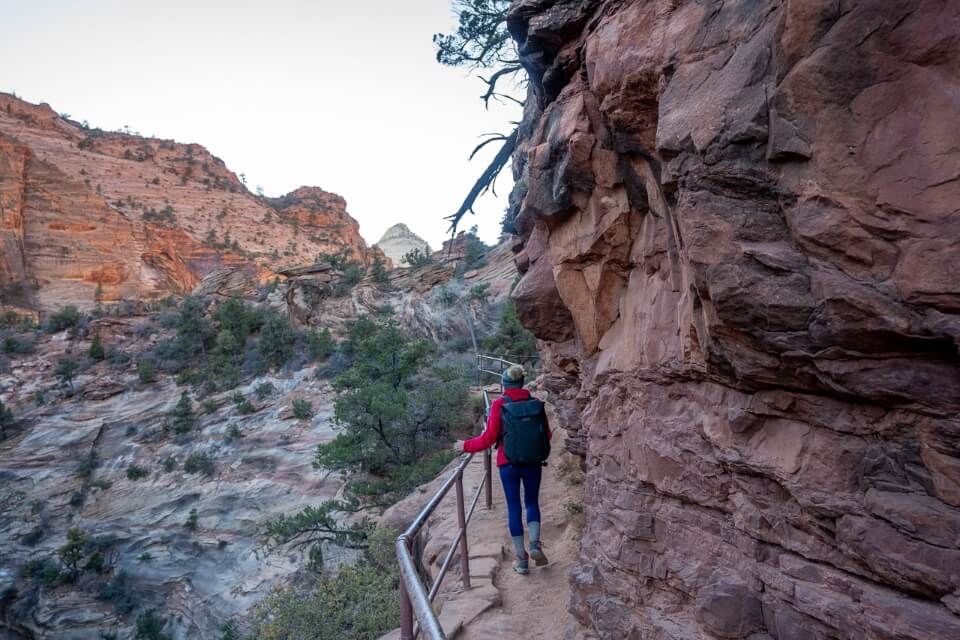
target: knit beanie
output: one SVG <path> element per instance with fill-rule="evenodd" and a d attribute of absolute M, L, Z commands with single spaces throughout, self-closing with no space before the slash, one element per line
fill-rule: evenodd
<path fill-rule="evenodd" d="M 525 370 L 521 365 L 512 365 L 503 372 L 501 379 L 502 386 L 505 388 L 522 388 L 524 385 Z"/>

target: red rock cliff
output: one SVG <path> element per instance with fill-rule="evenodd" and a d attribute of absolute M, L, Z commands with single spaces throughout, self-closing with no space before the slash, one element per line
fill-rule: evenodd
<path fill-rule="evenodd" d="M 960 4 L 943 0 L 743 0 L 737 1 L 517 0 L 509 23 L 532 83 L 514 166 L 519 183 L 511 201 L 522 240 L 516 250 L 524 276 L 514 293 L 522 319 L 546 342 L 554 370 L 548 384 L 563 398 L 561 413 L 587 466 L 586 522 L 579 566 L 573 571 L 571 608 L 586 638 L 960 639 L 960 241 Z"/>
<path fill-rule="evenodd" d="M 31 104 L 0 93 L 0 304 L 47 310 L 69 303 L 91 307 L 98 296 L 104 301 L 151 298 L 190 291 L 204 275 L 221 266 L 242 266 L 265 277 L 280 267 L 314 261 L 320 253 L 348 252 L 353 258 L 368 263 L 373 257 L 360 235 L 357 222 L 347 213 L 343 197 L 305 186 L 281 198 L 261 198 L 250 193 L 233 172 L 201 146 L 88 129 L 57 115 L 49 106 Z"/>

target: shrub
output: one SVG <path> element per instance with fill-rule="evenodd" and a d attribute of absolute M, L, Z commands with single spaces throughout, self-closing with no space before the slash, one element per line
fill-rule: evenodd
<path fill-rule="evenodd" d="M 444 307 L 451 307 L 459 301 L 459 296 L 453 287 L 448 284 L 446 284 L 437 288 L 435 294 L 437 302 Z"/>
<path fill-rule="evenodd" d="M 469 292 L 469 299 L 484 304 L 488 301 L 490 295 L 489 290 L 490 286 L 488 282 L 487 283 L 479 284 L 472 287 Z"/>
<path fill-rule="evenodd" d="M 16 355 L 28 354 L 33 352 L 34 348 L 33 342 L 19 338 L 15 336 L 6 336 L 3 340 L 3 352 L 7 354 Z"/>
<path fill-rule="evenodd" d="M 51 315 L 44 324 L 44 329 L 50 333 L 55 333 L 66 329 L 75 327 L 80 323 L 81 315 L 77 307 L 71 305 L 67 305 Z"/>
<path fill-rule="evenodd" d="M 68 357 L 61 359 L 58 363 L 54 373 L 61 385 L 62 386 L 68 386 L 73 390 L 73 381 L 79 368 L 78 363 Z"/>
<path fill-rule="evenodd" d="M 243 436 L 242 432 L 236 424 L 230 424 L 225 433 L 225 436 L 228 441 L 232 441 L 234 440 L 241 439 Z"/>
<path fill-rule="evenodd" d="M 150 472 L 145 468 L 132 464 L 127 467 L 126 472 L 126 476 L 129 480 L 136 481 L 148 476 Z"/>
<path fill-rule="evenodd" d="M 256 412 L 257 410 L 255 406 L 247 399 L 243 398 L 241 402 L 237 404 L 237 409 L 239 414 L 244 415 L 248 415 Z"/>
<path fill-rule="evenodd" d="M 296 335 L 286 318 L 276 312 L 272 312 L 268 316 L 260 331 L 257 351 L 265 365 L 269 368 L 281 368 L 293 355 Z"/>
<path fill-rule="evenodd" d="M 0 440 L 6 438 L 8 431 L 12 429 L 16 423 L 14 415 L 4 404 L 2 400 L 0 400 Z"/>
<path fill-rule="evenodd" d="M 196 531 L 198 524 L 198 514 L 196 509 L 192 508 L 190 511 L 186 520 L 183 527 L 191 531 Z"/>
<path fill-rule="evenodd" d="M 367 563 L 357 566 L 345 566 L 333 577 L 323 576 L 308 594 L 293 589 L 279 590 L 268 597 L 255 608 L 252 638 L 297 638 L 301 640 L 331 640 L 345 638 L 356 640 L 374 640 L 396 626 L 396 621 L 399 617 L 398 580 L 396 571 L 383 571 Z"/>
<path fill-rule="evenodd" d="M 379 255 L 375 255 L 371 268 L 371 276 L 374 282 L 381 284 L 387 284 L 389 281 L 389 277 L 385 262 Z"/>
<path fill-rule="evenodd" d="M 428 245 L 424 251 L 416 248 L 403 255 L 402 262 L 413 268 L 419 268 L 427 265 L 433 263 L 432 252 Z"/>
<path fill-rule="evenodd" d="M 311 330 L 306 331 L 305 338 L 307 349 L 311 359 L 315 360 L 328 358 L 333 352 L 335 347 L 332 335 L 328 328 L 323 328 L 319 331 Z"/>
<path fill-rule="evenodd" d="M 95 470 L 99 465 L 99 459 L 97 455 L 94 451 L 91 451 L 83 461 L 78 465 L 76 473 L 81 479 L 85 480 L 90 478 Z"/>
<path fill-rule="evenodd" d="M 350 262 L 344 269 L 341 277 L 340 284 L 343 289 L 349 288 L 354 286 L 360 282 L 364 274 L 364 271 L 360 264 L 355 262 Z"/>
<path fill-rule="evenodd" d="M 464 236 L 464 257 L 457 270 L 461 274 L 467 271 L 480 268 L 486 264 L 485 258 L 487 247 L 478 237 L 478 228 L 474 225 Z"/>
<path fill-rule="evenodd" d="M 134 640 L 172 640 L 171 636 L 162 631 L 166 625 L 167 619 L 160 617 L 152 608 L 139 615 L 136 621 L 134 635 Z"/>
<path fill-rule="evenodd" d="M 95 361 L 103 361 L 106 356 L 99 334 L 95 334 L 88 351 L 88 356 Z"/>
<path fill-rule="evenodd" d="M 103 601 L 111 603 L 116 612 L 122 615 L 128 614 L 135 610 L 138 604 L 131 585 L 126 573 L 120 571 L 113 578 L 103 585 L 97 595 L 97 599 Z"/>
<path fill-rule="evenodd" d="M 177 465 L 176 460 L 173 456 L 166 456 L 161 462 L 162 467 L 165 472 L 169 473 L 175 470 Z"/>
<path fill-rule="evenodd" d="M 292 411 L 294 416 L 298 419 L 306 419 L 312 416 L 313 411 L 311 403 L 302 399 L 294 399 L 292 403 Z"/>
<path fill-rule="evenodd" d="M 537 353 L 536 340 L 532 333 L 521 324 L 512 300 L 508 299 L 503 308 L 496 332 L 483 340 L 484 349 L 491 353 L 501 354 L 505 356 L 532 356 Z"/>
<path fill-rule="evenodd" d="M 67 531 L 67 539 L 65 544 L 59 548 L 57 552 L 60 559 L 63 564 L 67 569 L 72 580 L 79 574 L 79 564 L 83 560 L 88 542 L 87 536 L 80 528 L 72 528 Z"/>
<path fill-rule="evenodd" d="M 199 473 L 208 477 L 214 474 L 215 467 L 213 459 L 206 452 L 193 452 L 186 460 L 184 464 L 184 471 L 191 474 Z"/>
<path fill-rule="evenodd" d="M 171 425 L 175 433 L 180 434 L 185 434 L 192 430 L 195 424 L 195 419 L 191 401 L 187 392 L 183 392 L 171 415 Z"/>
<path fill-rule="evenodd" d="M 258 399 L 262 401 L 269 396 L 274 393 L 275 389 L 274 385 L 269 382 L 263 382 L 256 387 L 255 394 Z"/>
<path fill-rule="evenodd" d="M 44 536 L 44 529 L 40 526 L 34 526 L 31 530 L 20 537 L 20 543 L 29 547 L 34 547 Z"/>
<path fill-rule="evenodd" d="M 335 381 L 334 386 L 339 393 L 334 404 L 334 420 L 344 428 L 333 441 L 318 446 L 314 466 L 337 471 L 359 471 L 373 479 L 368 482 L 379 485 L 379 497 L 369 490 L 363 493 L 381 503 L 395 497 L 389 494 L 407 490 L 410 466 L 417 467 L 425 457 L 445 446 L 450 425 L 458 422 L 467 397 L 467 385 L 461 374 L 449 368 L 430 366 L 431 347 L 427 342 L 407 336 L 394 324 L 360 320 L 353 325 L 342 350 L 354 361 Z M 351 481 L 352 488 L 360 486 Z"/>
<path fill-rule="evenodd" d="M 143 359 L 138 362 L 137 367 L 137 373 L 140 381 L 145 384 L 154 382 L 157 378 L 155 365 L 152 359 Z"/>
<path fill-rule="evenodd" d="M 61 572 L 60 565 L 52 558 L 35 558 L 28 561 L 24 566 L 22 572 L 24 577 L 38 580 L 47 586 L 54 586 L 60 582 L 61 578 Z"/>

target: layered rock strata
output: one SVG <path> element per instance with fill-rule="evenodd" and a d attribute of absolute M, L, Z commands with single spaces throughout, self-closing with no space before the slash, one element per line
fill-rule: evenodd
<path fill-rule="evenodd" d="M 521 319 L 547 344 L 559 416 L 587 467 L 586 530 L 572 584 L 571 610 L 582 626 L 577 637 L 668 639 L 721 638 L 825 638 L 924 639 L 960 637 L 960 284 L 955 272 L 960 256 L 960 138 L 954 126 L 960 107 L 960 5 L 941 1 L 742 0 L 729 2 L 588 0 L 517 0 L 508 22 L 532 82 L 513 167 L 519 181 L 511 202 L 521 236 L 515 251 L 524 276 L 514 293 Z"/>
<path fill-rule="evenodd" d="M 369 264 L 373 255 L 359 234 L 359 224 L 347 213 L 344 198 L 313 187 L 302 187 L 279 199 L 252 195 L 238 177 L 202 146 L 89 128 L 59 115 L 46 105 L 34 105 L 0 93 L 0 304 L 45 311 L 70 303 L 83 307 L 124 299 L 147 299 L 188 292 L 207 274 L 219 268 L 243 266 L 267 279 L 278 266 L 311 262 L 324 253 L 345 253 L 353 259 Z"/>

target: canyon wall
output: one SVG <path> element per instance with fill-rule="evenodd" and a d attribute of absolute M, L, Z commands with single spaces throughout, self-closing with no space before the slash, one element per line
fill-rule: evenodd
<path fill-rule="evenodd" d="M 370 264 L 373 254 L 360 236 L 358 223 L 347 213 L 344 198 L 317 188 L 302 187 L 280 198 L 255 196 L 225 164 L 201 146 L 94 129 L 57 115 L 48 105 L 34 105 L 0 93 L 0 304 L 44 312 L 71 303 L 81 307 L 125 299 L 147 299 L 188 292 L 206 275 L 217 268 L 243 266 L 254 276 L 265 279 L 284 266 L 314 262 L 319 254 L 346 252 L 354 259 Z"/>
<path fill-rule="evenodd" d="M 571 610 L 581 626 L 570 637 L 669 639 L 728 638 L 795 640 L 811 638 L 932 639 L 960 638 L 960 280 L 955 273 L 960 260 L 960 4 L 946 0 L 730 0 L 516 0 L 508 23 L 531 81 L 514 167 L 518 183 L 511 199 L 522 279 L 513 295 L 522 319 L 545 344 L 551 371 L 549 378 L 572 449 L 585 457 L 587 523 L 578 565 L 571 574 Z"/>

